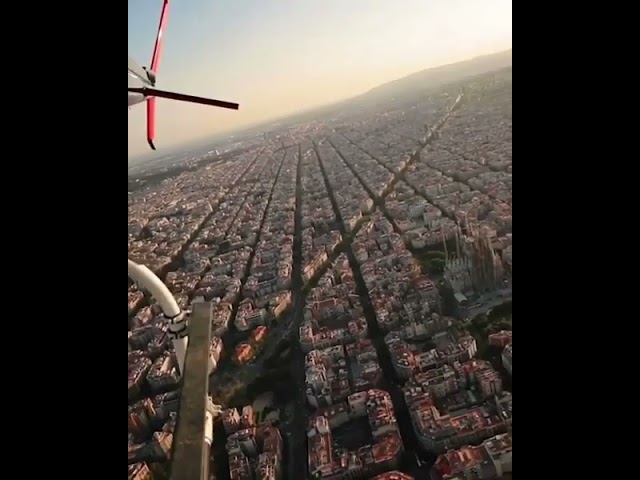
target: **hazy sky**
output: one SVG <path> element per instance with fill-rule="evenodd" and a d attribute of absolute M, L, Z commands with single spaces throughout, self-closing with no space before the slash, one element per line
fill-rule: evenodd
<path fill-rule="evenodd" d="M 356 95 L 382 83 L 422 69 L 510 48 L 512 40 L 512 0 L 172 0 L 157 87 L 241 103 L 239 112 L 158 99 L 157 144 L 160 148 L 309 107 Z M 144 66 L 150 61 L 162 0 L 129 0 L 128 44 L 130 56 Z M 138 105 L 129 110 L 129 156 L 146 152 L 144 106 Z"/>

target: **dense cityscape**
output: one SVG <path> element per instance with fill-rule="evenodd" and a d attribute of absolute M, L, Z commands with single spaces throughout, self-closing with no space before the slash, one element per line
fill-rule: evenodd
<path fill-rule="evenodd" d="M 512 71 L 509 67 L 425 90 L 411 91 L 382 102 L 362 102 L 317 118 L 309 118 L 217 147 L 190 168 L 129 187 L 128 257 L 150 268 L 167 284 L 183 309 L 201 301 L 213 303 L 210 394 L 224 409 L 215 426 L 211 475 L 218 480 L 295 480 L 304 479 L 447 480 L 512 478 L 511 318 L 512 271 Z M 167 478 L 181 385 L 175 354 L 166 334 L 166 324 L 154 300 L 130 280 L 128 291 L 128 476 L 135 480 Z"/>

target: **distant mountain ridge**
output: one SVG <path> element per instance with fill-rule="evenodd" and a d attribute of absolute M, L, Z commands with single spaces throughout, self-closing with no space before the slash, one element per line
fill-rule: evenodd
<path fill-rule="evenodd" d="M 269 127 L 273 128 L 275 124 L 286 125 L 312 118 L 317 118 L 325 114 L 331 114 L 337 110 L 354 106 L 364 106 L 377 104 L 393 98 L 412 94 L 419 91 L 461 81 L 467 78 L 499 70 L 512 65 L 512 48 L 505 51 L 484 55 L 467 60 L 451 64 L 425 69 L 401 78 L 393 80 L 375 87 L 363 94 L 323 106 L 301 111 L 276 120 L 268 122 Z M 262 123 L 256 129 L 265 128 L 268 123 Z"/>
<path fill-rule="evenodd" d="M 512 65 L 512 48 L 505 51 L 484 55 L 456 63 L 425 69 L 375 87 L 363 94 L 347 99 L 335 102 L 319 107 L 315 107 L 243 127 L 233 131 L 223 132 L 194 140 L 184 144 L 165 149 L 163 153 L 151 152 L 129 159 L 129 167 L 136 166 L 148 161 L 186 150 L 192 150 L 194 146 L 204 144 L 211 145 L 215 137 L 224 138 L 234 135 L 256 134 L 311 119 L 316 119 L 324 115 L 331 114 L 337 110 L 351 106 L 359 106 L 373 105 L 392 98 L 410 94 L 417 91 L 425 90 L 447 84 L 461 81 L 467 78 L 502 69 Z"/>
<path fill-rule="evenodd" d="M 409 75 L 405 77 L 382 84 L 355 98 L 359 100 L 371 100 L 375 97 L 387 98 L 405 93 L 403 92 L 436 87 L 442 85 L 459 81 L 467 77 L 474 76 L 498 70 L 512 65 L 512 49 L 488 55 L 479 56 L 469 60 L 442 66 L 426 69 Z"/>

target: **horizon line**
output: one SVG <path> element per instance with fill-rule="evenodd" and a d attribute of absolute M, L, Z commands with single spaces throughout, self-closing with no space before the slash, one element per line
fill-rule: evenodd
<path fill-rule="evenodd" d="M 394 78 L 384 82 L 374 87 L 371 87 L 360 93 L 351 95 L 325 103 L 313 106 L 303 107 L 285 114 L 277 115 L 273 117 L 226 130 L 222 130 L 212 134 L 171 146 L 169 149 L 172 152 L 201 142 L 205 142 L 209 137 L 214 137 L 220 135 L 234 136 L 242 133 L 247 130 L 271 123 L 285 120 L 287 118 L 321 109 L 342 103 L 365 95 L 375 89 L 392 82 L 403 79 L 426 70 L 432 70 L 470 61 L 484 57 L 512 51 L 512 45 L 508 48 L 497 50 L 456 61 L 435 65 L 418 70 L 400 77 Z M 148 152 L 132 157 L 128 157 L 128 163 L 133 160 L 142 159 L 159 154 L 156 152 Z"/>

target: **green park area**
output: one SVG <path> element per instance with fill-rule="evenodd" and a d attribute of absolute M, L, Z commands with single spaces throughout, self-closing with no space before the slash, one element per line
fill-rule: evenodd
<path fill-rule="evenodd" d="M 425 249 L 420 250 L 414 250 L 413 253 L 415 257 L 419 262 L 423 272 L 432 275 L 443 275 L 446 262 L 446 256 L 444 251 Z"/>
<path fill-rule="evenodd" d="M 471 319 L 469 323 L 469 330 L 473 333 L 477 332 L 479 334 L 485 337 L 491 334 L 496 333 L 502 330 L 512 330 L 512 301 L 510 300 L 495 307 L 485 314 L 478 315 Z"/>
<path fill-rule="evenodd" d="M 512 330 L 512 301 L 508 301 L 495 307 L 485 314 L 479 314 L 472 318 L 465 321 L 463 325 L 464 330 L 475 337 L 478 345 L 478 356 L 483 359 L 495 355 L 494 348 L 488 344 L 488 336 L 503 330 Z"/>

